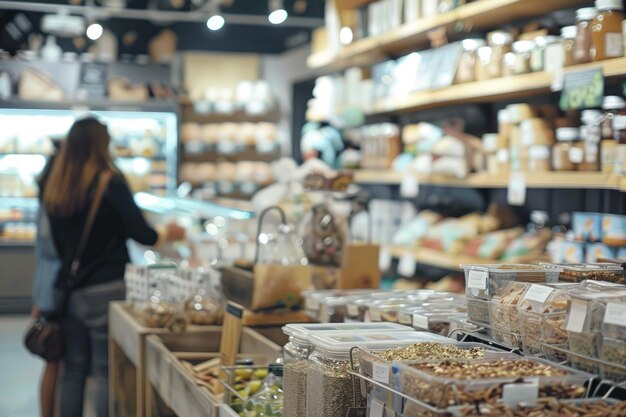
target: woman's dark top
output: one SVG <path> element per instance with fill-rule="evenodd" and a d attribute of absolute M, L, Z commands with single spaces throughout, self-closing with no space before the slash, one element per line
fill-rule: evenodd
<path fill-rule="evenodd" d="M 68 217 L 49 215 L 53 239 L 61 264 L 57 284 L 58 288 L 78 288 L 123 279 L 125 267 L 129 260 L 126 244 L 126 239 L 132 239 L 142 244 L 153 245 L 157 242 L 158 236 L 155 230 L 148 225 L 135 202 L 124 178 L 114 174 L 105 193 L 98 211 L 83 254 L 78 275 L 80 282 L 76 283 L 69 280 L 69 270 L 77 249 L 92 199 L 88 199 L 86 205 L 80 213 Z M 40 186 L 42 196 L 45 183 L 45 177 Z"/>

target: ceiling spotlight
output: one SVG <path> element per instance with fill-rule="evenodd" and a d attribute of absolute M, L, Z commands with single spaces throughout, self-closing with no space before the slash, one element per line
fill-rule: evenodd
<path fill-rule="evenodd" d="M 95 41 L 101 37 L 103 33 L 103 26 L 97 23 L 92 23 L 94 24 L 89 25 L 86 31 L 86 34 L 88 38 Z"/>
<path fill-rule="evenodd" d="M 288 17 L 288 12 L 284 9 L 282 0 L 271 0 L 269 3 L 270 9 L 270 13 L 268 17 L 270 23 L 277 25 L 283 23 Z"/>
<path fill-rule="evenodd" d="M 216 14 L 212 16 L 207 20 L 207 26 L 210 30 L 215 31 L 219 30 L 223 27 L 225 23 L 225 19 L 220 15 Z"/>
<path fill-rule="evenodd" d="M 351 43 L 353 39 L 353 33 L 350 27 L 345 26 L 340 29 L 339 36 L 340 41 L 343 45 L 347 45 Z"/>

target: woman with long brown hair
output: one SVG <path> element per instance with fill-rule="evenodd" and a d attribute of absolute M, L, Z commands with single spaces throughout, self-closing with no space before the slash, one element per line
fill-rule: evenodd
<path fill-rule="evenodd" d="M 94 403 L 98 417 L 108 417 L 108 302 L 124 299 L 125 293 L 123 278 L 125 266 L 129 261 L 125 240 L 132 239 L 144 245 L 156 245 L 160 234 L 147 224 L 133 198 L 125 179 L 114 165 L 109 150 L 110 138 L 106 126 L 94 118 L 85 118 L 74 123 L 48 175 L 42 182 L 42 200 L 49 217 L 53 240 L 61 263 L 55 288 L 68 295 L 56 318 L 60 321 L 64 344 L 63 370 L 60 398 L 60 415 L 64 417 L 82 417 L 85 381 L 90 374 L 95 382 L 95 396 Z M 104 191 L 85 245 L 81 251 L 79 245 L 96 191 L 100 185 Z M 168 241 L 184 238 L 184 229 L 170 223 L 161 236 Z M 72 269 L 77 252 L 81 252 L 79 273 Z M 101 179 L 111 177 L 107 184 Z"/>

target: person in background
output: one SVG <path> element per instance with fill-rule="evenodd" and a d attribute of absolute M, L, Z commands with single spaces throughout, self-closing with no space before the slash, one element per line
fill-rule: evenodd
<path fill-rule="evenodd" d="M 130 262 L 125 241 L 130 238 L 143 245 L 154 245 L 163 240 L 173 241 L 183 239 L 185 231 L 174 223 L 169 224 L 159 233 L 148 225 L 136 204 L 125 179 L 114 165 L 109 151 L 110 137 L 106 126 L 93 117 L 74 122 L 48 175 L 42 181 L 43 204 L 49 216 L 53 240 L 61 263 L 57 277 L 56 288 L 69 294 L 62 314 L 56 318 L 60 323 L 64 346 L 63 369 L 60 391 L 60 416 L 65 417 L 82 417 L 85 382 L 88 374 L 93 376 L 95 397 L 93 403 L 98 417 L 108 417 L 108 302 L 125 299 L 124 277 L 125 264 Z M 104 194 L 80 262 L 79 272 L 74 279 L 70 271 L 100 176 L 105 173 L 112 175 Z"/>
<path fill-rule="evenodd" d="M 39 208 L 37 216 L 37 237 L 35 247 L 35 275 L 33 281 L 33 304 L 31 316 L 37 320 L 41 315 L 46 316 L 53 313 L 54 305 L 53 291 L 60 263 L 52 240 L 48 216 L 41 201 L 41 195 L 39 195 Z M 58 416 L 58 404 L 57 387 L 61 370 L 61 361 L 49 361 L 45 365 L 40 384 L 40 417 L 51 417 Z M 53 139 L 54 152 L 50 157 L 41 174 L 42 179 L 48 175 L 61 144 L 61 139 Z"/>

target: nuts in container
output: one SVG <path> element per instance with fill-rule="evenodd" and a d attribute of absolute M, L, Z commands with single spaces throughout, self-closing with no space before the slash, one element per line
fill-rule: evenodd
<path fill-rule="evenodd" d="M 503 343 L 508 346 L 518 348 L 520 340 L 519 336 L 520 332 L 519 321 L 517 307 L 527 289 L 530 284 L 511 281 L 501 281 L 496 285 L 499 286 L 489 304 L 491 321 L 492 337 L 496 340 Z"/>
<path fill-rule="evenodd" d="M 562 268 L 559 278 L 559 282 L 581 282 L 585 280 L 604 281 L 619 284 L 626 284 L 626 272 L 619 264 L 607 263 L 584 263 L 582 264 L 544 264 L 547 265 L 553 265 Z"/>
<path fill-rule="evenodd" d="M 534 416 L 532 417 L 564 416 L 572 417 L 619 416 L 626 415 L 626 401 L 622 402 L 618 402 L 610 399 L 600 399 L 560 401 L 554 398 L 540 398 L 533 404 L 517 405 L 513 407 L 503 403 L 485 403 L 478 406 L 465 406 L 455 411 L 454 415 L 458 417 L 479 417 L 496 416 L 519 417 Z"/>
<path fill-rule="evenodd" d="M 576 371 L 542 360 L 517 357 L 517 359 L 508 359 L 490 360 L 486 359 L 465 361 L 451 360 L 408 363 L 394 362 L 393 372 L 398 375 L 396 388 L 406 394 L 436 407 L 443 408 L 465 404 L 475 404 L 498 399 L 502 396 L 503 385 L 520 381 L 524 378 L 535 378 L 539 381 L 539 397 L 553 397 L 561 399 L 582 398 L 586 393 L 585 383 L 594 376 Z M 419 412 L 414 414 L 405 408 L 404 415 L 419 415 Z"/>

